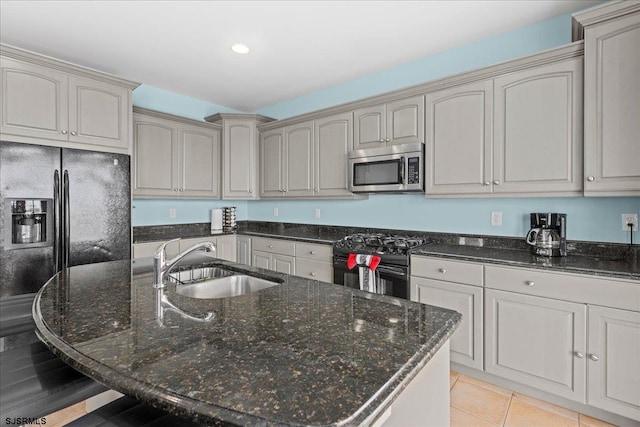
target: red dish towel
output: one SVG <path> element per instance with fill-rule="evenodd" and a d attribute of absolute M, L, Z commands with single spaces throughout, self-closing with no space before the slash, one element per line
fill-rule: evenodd
<path fill-rule="evenodd" d="M 355 254 L 351 253 L 353 254 L 349 254 L 347 261 L 347 266 L 351 271 L 356 265 L 367 266 L 372 272 L 376 269 L 380 262 L 381 258 L 375 255 L 369 255 Z"/>

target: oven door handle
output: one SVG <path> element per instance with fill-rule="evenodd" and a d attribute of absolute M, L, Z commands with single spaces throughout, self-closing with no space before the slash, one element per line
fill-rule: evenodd
<path fill-rule="evenodd" d="M 379 264 L 376 269 L 376 272 L 388 274 L 397 277 L 405 278 L 408 274 L 407 273 L 406 268 L 389 266 Z M 348 268 L 346 267 L 347 259 L 346 257 L 334 257 L 334 269 L 338 268 L 342 270 L 348 271 Z M 353 270 L 356 272 L 355 267 Z"/>
<path fill-rule="evenodd" d="M 405 181 L 405 158 L 404 156 L 400 158 L 399 178 L 399 183 L 403 185 L 404 185 Z"/>

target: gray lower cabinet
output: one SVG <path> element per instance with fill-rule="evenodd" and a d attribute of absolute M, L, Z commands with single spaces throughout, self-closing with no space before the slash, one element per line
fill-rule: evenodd
<path fill-rule="evenodd" d="M 237 235 L 236 239 L 237 243 L 236 254 L 237 252 L 236 262 L 246 265 L 252 265 L 251 242 L 251 237 L 247 236 Z"/>
<path fill-rule="evenodd" d="M 166 256 L 170 258 L 177 255 L 181 252 L 196 244 L 203 242 L 213 242 L 216 246 L 216 253 L 212 255 L 216 258 L 235 262 L 237 258 L 236 255 L 236 235 L 226 235 L 224 236 L 215 236 L 195 238 L 188 238 L 168 244 L 165 249 Z M 131 246 L 133 246 L 132 255 L 134 259 L 153 256 L 156 250 L 164 241 L 156 241 L 154 242 L 136 243 Z"/>
<path fill-rule="evenodd" d="M 296 270 L 295 258 L 291 256 L 272 253 L 254 250 L 252 252 L 253 261 L 251 265 L 286 274 L 294 275 Z"/>
<path fill-rule="evenodd" d="M 43 59 L 32 53 L 25 53 L 17 49 L 2 46 L 0 61 L 3 93 L 0 109 L 0 131 L 2 138 L 43 144 L 102 151 L 128 153 L 130 142 L 131 104 L 131 91 L 138 85 L 115 78 L 110 81 L 109 76 L 55 61 L 49 58 Z"/>
<path fill-rule="evenodd" d="M 191 123 L 186 119 L 141 109 L 135 109 L 134 119 L 133 172 L 133 195 L 137 197 L 163 197 L 220 198 L 220 130 L 218 126 L 206 124 Z"/>
<path fill-rule="evenodd" d="M 584 27 L 585 55 L 584 114 L 584 181 L 585 196 L 640 195 L 640 78 L 640 10 L 636 7 L 636 12 L 611 20 L 605 14 L 601 21 Z M 620 2 L 619 7 L 631 6 L 634 2 Z"/>
<path fill-rule="evenodd" d="M 315 142 L 314 159 L 314 196 L 319 197 L 352 197 L 353 193 L 349 192 L 348 181 L 348 152 L 353 150 L 353 114 L 349 112 L 316 119 L 314 125 L 314 138 Z"/>
<path fill-rule="evenodd" d="M 640 313 L 636 312 L 592 305 L 588 305 L 588 349 L 587 353 L 588 379 L 588 393 L 587 398 L 588 404 L 636 420 L 640 421 Z"/>
<path fill-rule="evenodd" d="M 360 149 L 380 147 L 399 144 L 419 142 L 424 142 L 424 96 L 419 95 L 379 105 L 359 109 L 354 111 L 354 149 Z"/>
<path fill-rule="evenodd" d="M 410 300 L 455 310 L 462 314 L 461 324 L 451 337 L 450 344 L 450 361 L 481 370 L 483 369 L 483 268 L 481 264 L 456 261 L 433 257 L 411 256 Z"/>
<path fill-rule="evenodd" d="M 333 253 L 331 245 L 296 242 L 295 246 L 296 260 L 296 275 L 315 280 L 333 283 Z"/>
<path fill-rule="evenodd" d="M 586 305 L 575 303 L 487 289 L 485 295 L 485 371 L 490 373 L 582 403 L 586 403 Z"/>

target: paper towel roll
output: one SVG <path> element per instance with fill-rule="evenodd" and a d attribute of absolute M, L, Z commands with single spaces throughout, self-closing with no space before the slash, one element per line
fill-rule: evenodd
<path fill-rule="evenodd" d="M 211 234 L 213 234 L 222 233 L 223 223 L 223 209 L 212 209 L 211 212 Z"/>

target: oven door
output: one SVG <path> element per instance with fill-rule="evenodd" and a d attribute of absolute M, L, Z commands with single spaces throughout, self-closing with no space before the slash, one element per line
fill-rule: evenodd
<path fill-rule="evenodd" d="M 376 279 L 378 292 L 377 293 L 407 299 L 409 298 L 409 287 L 408 266 L 399 266 L 380 263 L 374 272 Z M 356 289 L 360 289 L 360 267 L 356 266 L 351 270 L 347 269 L 347 256 L 334 256 L 334 283 Z"/>

